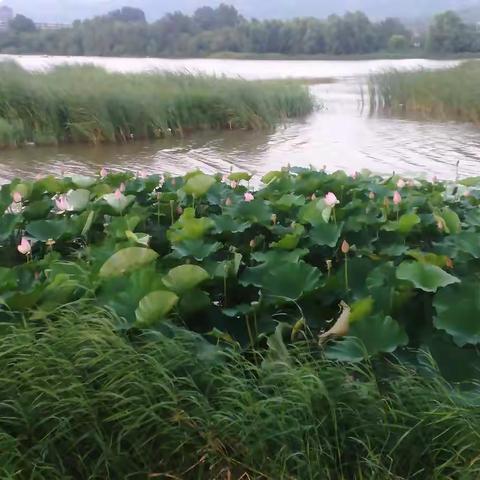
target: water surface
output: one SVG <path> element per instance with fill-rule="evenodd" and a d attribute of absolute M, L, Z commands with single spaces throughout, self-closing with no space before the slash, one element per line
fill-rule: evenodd
<path fill-rule="evenodd" d="M 190 60 L 90 58 L 22 56 L 13 58 L 26 68 L 36 70 L 66 63 L 92 63 L 103 66 L 111 71 L 136 72 L 156 70 L 185 71 L 244 77 L 248 79 L 287 78 L 311 78 L 332 77 L 337 79 L 337 83 L 311 86 L 312 92 L 325 104 L 325 108 L 306 117 L 281 126 L 274 131 L 249 132 L 241 131 L 204 132 L 191 135 L 185 138 L 171 138 L 155 142 L 137 142 L 129 145 L 92 147 L 85 145 L 31 148 L 0 152 L 0 183 L 15 176 L 30 177 L 38 174 L 68 172 L 93 173 L 103 166 L 117 170 L 142 170 L 180 174 L 195 168 L 208 172 L 227 171 L 231 168 L 246 170 L 260 174 L 289 164 L 293 165 L 322 167 L 326 164 L 328 171 L 340 168 L 352 172 L 365 168 L 380 173 L 400 172 L 412 175 L 437 176 L 441 178 L 453 178 L 456 174 L 456 163 L 460 161 L 459 171 L 461 175 L 478 175 L 480 163 L 480 130 L 472 125 L 391 118 L 377 115 L 370 115 L 367 108 L 362 108 L 359 91 L 368 74 L 390 68 L 405 69 L 426 68 L 433 69 L 455 66 L 458 61 L 406 60 L 336 61 L 277 61 L 196 59 Z"/>

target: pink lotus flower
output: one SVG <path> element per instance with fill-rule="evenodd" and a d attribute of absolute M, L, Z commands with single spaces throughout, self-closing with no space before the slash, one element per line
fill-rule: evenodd
<path fill-rule="evenodd" d="M 70 210 L 70 206 L 68 201 L 65 195 L 61 195 L 56 198 L 55 199 L 55 205 L 58 211 L 58 213 L 62 213 L 67 211 Z"/>
<path fill-rule="evenodd" d="M 22 254 L 24 255 L 28 255 L 31 254 L 31 244 L 27 238 L 26 237 L 22 237 L 20 244 L 17 246 L 17 250 Z"/>
<path fill-rule="evenodd" d="M 121 193 L 125 192 L 126 188 L 125 184 L 126 183 L 122 182 L 119 187 L 119 189 Z"/>
<path fill-rule="evenodd" d="M 22 196 L 20 192 L 15 191 L 13 194 L 13 199 L 15 203 L 21 203 L 22 201 Z"/>
<path fill-rule="evenodd" d="M 100 174 L 101 178 L 105 178 L 108 174 L 108 170 L 104 167 L 100 170 Z"/>
<path fill-rule="evenodd" d="M 344 239 L 341 246 L 341 250 L 345 255 L 349 253 L 350 247 L 349 243 L 345 240 Z"/>
<path fill-rule="evenodd" d="M 327 206 L 332 207 L 333 207 L 337 204 L 340 203 L 337 198 L 335 194 L 331 192 L 327 193 L 324 199 L 325 202 Z"/>
<path fill-rule="evenodd" d="M 397 191 L 395 191 L 393 197 L 393 201 L 394 205 L 398 205 L 402 202 L 402 198 L 400 193 Z"/>
<path fill-rule="evenodd" d="M 358 172 L 354 172 L 351 174 L 351 178 L 354 180 L 357 179 L 357 178 L 359 174 Z"/>
<path fill-rule="evenodd" d="M 138 177 L 139 178 L 144 179 L 148 176 L 147 175 L 146 171 L 142 169 L 142 170 L 139 171 L 137 175 Z"/>
<path fill-rule="evenodd" d="M 238 182 L 234 181 L 232 181 L 230 182 L 230 186 L 232 189 L 236 189 L 238 185 Z"/>
<path fill-rule="evenodd" d="M 224 183 L 228 183 L 229 179 L 228 180 L 228 175 L 226 174 L 225 173 L 222 177 L 222 182 Z"/>
<path fill-rule="evenodd" d="M 403 179 L 399 179 L 397 182 L 397 188 L 400 189 L 404 188 L 406 185 L 405 181 Z"/>
<path fill-rule="evenodd" d="M 115 194 L 114 192 L 115 199 L 119 200 L 120 199 L 121 199 L 123 195 L 121 190 L 120 189 L 116 189 Z"/>
<path fill-rule="evenodd" d="M 246 192 L 244 195 L 244 199 L 246 202 L 250 202 L 254 200 L 254 195 L 249 192 Z"/>

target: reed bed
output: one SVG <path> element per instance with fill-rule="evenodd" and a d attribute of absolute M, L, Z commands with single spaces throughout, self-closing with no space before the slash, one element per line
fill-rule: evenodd
<path fill-rule="evenodd" d="M 270 128 L 289 118 L 304 115 L 314 110 L 314 102 L 307 88 L 299 83 L 282 81 L 256 82 L 187 73 L 164 73 L 158 72 L 135 74 L 110 73 L 100 68 L 92 66 L 63 66 L 43 72 L 27 72 L 15 64 L 6 62 L 0 65 L 0 147 L 13 147 L 29 144 L 41 145 L 80 142 L 94 144 L 119 142 L 123 143 L 138 139 L 162 138 L 168 135 L 182 135 L 190 131 L 208 129 L 255 129 Z"/>
<path fill-rule="evenodd" d="M 446 121 L 452 120 L 480 124 L 480 62 L 471 61 L 454 68 L 437 71 L 422 70 L 402 72 L 395 70 L 371 76 L 369 84 L 371 109 L 400 114 L 414 115 L 418 117 Z"/>
<path fill-rule="evenodd" d="M 24 325 L 3 323 L 0 346 L 0 476 L 4 479 L 117 479 L 121 478 L 202 479 L 413 479 L 480 478 L 480 412 L 472 394 L 454 389 L 431 370 L 425 378 L 405 367 L 393 366 L 378 376 L 373 365 L 347 366 L 323 359 L 301 343 L 289 350 L 289 361 L 270 359 L 254 364 L 233 349 L 221 349 L 182 329 L 147 334 L 149 338 L 126 336 L 114 331 L 119 322 L 110 313 L 84 303 L 62 309 L 42 322 L 26 317 Z"/>

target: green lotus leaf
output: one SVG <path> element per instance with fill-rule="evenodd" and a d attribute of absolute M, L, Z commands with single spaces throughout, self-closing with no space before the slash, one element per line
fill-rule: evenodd
<path fill-rule="evenodd" d="M 211 176 L 201 173 L 199 173 L 190 177 L 183 186 L 183 190 L 188 194 L 198 198 L 206 194 L 208 191 L 216 182 L 215 178 Z"/>
<path fill-rule="evenodd" d="M 349 335 L 346 339 L 337 341 L 327 348 L 325 353 L 327 358 L 343 361 L 357 362 L 362 360 L 367 356 L 371 356 L 381 353 L 393 353 L 399 346 L 404 346 L 408 344 L 408 337 L 404 329 L 395 320 L 388 316 L 385 317 L 379 315 L 375 316 L 367 316 L 351 324 Z"/>
<path fill-rule="evenodd" d="M 440 267 L 445 267 L 448 261 L 448 257 L 444 255 L 439 255 L 430 252 L 426 253 L 416 250 L 411 250 L 405 253 L 409 256 L 413 258 L 420 262 L 431 264 Z"/>
<path fill-rule="evenodd" d="M 163 282 L 166 287 L 178 294 L 182 294 L 193 289 L 203 282 L 210 278 L 210 276 L 207 271 L 200 267 L 195 265 L 181 265 L 170 270 L 167 275 L 163 278 Z"/>
<path fill-rule="evenodd" d="M 298 216 L 299 222 L 304 224 L 309 223 L 314 227 L 318 225 L 324 224 L 329 222 L 332 211 L 332 208 L 327 206 L 323 199 L 318 199 L 308 203 L 300 209 Z"/>
<path fill-rule="evenodd" d="M 277 242 L 273 242 L 271 245 L 272 248 L 287 250 L 293 250 L 297 247 L 301 237 L 295 234 L 287 234 L 281 239 Z"/>
<path fill-rule="evenodd" d="M 461 251 L 469 254 L 475 258 L 480 258 L 480 234 L 476 232 L 470 232 L 464 231 L 456 235 L 451 237 L 452 243 Z"/>
<path fill-rule="evenodd" d="M 147 234 L 143 233 L 135 233 L 130 230 L 125 231 L 125 233 L 127 239 L 136 244 L 141 246 L 148 247 L 151 239 L 151 236 Z"/>
<path fill-rule="evenodd" d="M 444 207 L 439 214 L 443 219 L 445 223 L 445 232 L 452 234 L 458 234 L 461 230 L 461 222 L 459 217 L 454 211 L 447 207 Z"/>
<path fill-rule="evenodd" d="M 232 181 L 239 182 L 243 180 L 249 182 L 252 177 L 252 175 L 246 172 L 232 172 L 228 177 L 228 179 Z"/>
<path fill-rule="evenodd" d="M 374 304 L 374 300 L 372 297 L 369 297 L 358 300 L 351 305 L 351 312 L 349 318 L 349 322 L 351 326 L 356 322 L 360 321 L 371 315 L 373 310 Z"/>
<path fill-rule="evenodd" d="M 102 278 L 108 278 L 122 276 L 147 265 L 155 261 L 159 255 L 153 250 L 147 248 L 137 247 L 127 247 L 113 254 L 103 265 L 100 270 L 99 275 Z"/>
<path fill-rule="evenodd" d="M 456 277 L 449 274 L 437 266 L 421 262 L 416 262 L 404 261 L 397 268 L 396 275 L 398 279 L 410 282 L 417 288 L 427 292 L 435 292 L 439 289 L 455 283 L 460 283 L 460 280 Z"/>
<path fill-rule="evenodd" d="M 419 216 L 413 213 L 408 213 L 410 214 L 405 214 L 400 217 L 398 221 L 393 221 L 389 222 L 382 227 L 383 230 L 390 231 L 396 231 L 402 234 L 409 234 L 413 230 L 415 226 L 421 223 L 421 220 Z"/>
<path fill-rule="evenodd" d="M 214 222 L 209 218 L 204 217 L 200 218 L 195 218 L 195 210 L 192 208 L 186 208 L 178 220 L 169 230 L 167 234 L 169 240 L 173 243 L 177 243 L 191 239 L 199 239 L 205 236 L 205 234 L 215 226 Z"/>
<path fill-rule="evenodd" d="M 240 278 L 241 285 L 253 285 L 262 289 L 275 296 L 295 300 L 299 298 L 305 293 L 311 292 L 318 288 L 321 272 L 316 268 L 302 261 L 295 264 L 289 263 L 281 263 L 276 265 L 264 264 L 257 267 L 251 267 L 246 269 Z"/>
<path fill-rule="evenodd" d="M 78 187 L 83 189 L 87 189 L 95 184 L 98 181 L 93 177 L 86 176 L 80 175 L 72 175 L 71 178 L 73 184 Z"/>
<path fill-rule="evenodd" d="M 340 225 L 322 223 L 317 225 L 310 230 L 309 236 L 313 243 L 317 245 L 324 246 L 335 247 L 337 244 L 342 232 L 343 224 L 338 224 Z"/>
<path fill-rule="evenodd" d="M 263 263 L 276 264 L 280 262 L 298 263 L 300 259 L 308 255 L 309 251 L 308 249 L 297 249 L 289 252 L 285 252 L 280 250 L 271 250 L 264 252 L 253 252 L 252 257 L 257 263 Z"/>
<path fill-rule="evenodd" d="M 65 219 L 58 220 L 38 220 L 31 222 L 25 227 L 28 234 L 37 240 L 42 241 L 46 241 L 50 239 L 56 240 L 60 239 L 63 235 L 69 231 L 69 227 L 70 223 Z"/>
<path fill-rule="evenodd" d="M 480 209 L 476 208 L 475 209 L 467 211 L 465 215 L 465 221 L 468 225 L 473 226 L 479 227 L 480 225 Z"/>
<path fill-rule="evenodd" d="M 17 277 L 13 269 L 8 268 L 4 267 L 0 267 L 0 293 L 7 290 L 14 289 L 17 285 Z"/>
<path fill-rule="evenodd" d="M 66 199 L 71 210 L 76 212 L 80 212 L 84 211 L 87 207 L 89 203 L 90 199 L 90 191 L 83 189 L 79 189 L 77 190 L 72 190 L 66 194 Z"/>
<path fill-rule="evenodd" d="M 462 285 L 453 285 L 440 291 L 434 298 L 434 306 L 436 311 L 436 315 L 434 319 L 434 324 L 439 330 L 444 330 L 453 337 L 456 343 L 460 346 L 468 344 L 480 344 L 480 283 L 474 282 L 463 282 Z"/>
<path fill-rule="evenodd" d="M 229 215 L 212 215 L 210 218 L 214 221 L 215 225 L 215 233 L 222 233 L 226 232 L 231 233 L 241 233 L 250 228 L 251 224 L 250 222 L 240 222 L 233 217 Z"/>
<path fill-rule="evenodd" d="M 7 214 L 2 215 L 4 216 L 0 216 L 0 242 L 5 240 L 9 238 L 21 222 L 22 218 L 21 215 Z"/>
<path fill-rule="evenodd" d="M 280 171 L 271 171 L 264 175 L 261 180 L 263 184 L 269 184 L 273 181 L 283 176 L 284 172 Z"/>
<path fill-rule="evenodd" d="M 305 205 L 305 197 L 301 195 L 288 194 L 284 194 L 282 197 L 273 203 L 275 207 L 283 211 L 287 211 L 295 207 L 300 207 Z"/>
<path fill-rule="evenodd" d="M 33 187 L 34 193 L 41 193 L 46 192 L 51 195 L 62 192 L 65 188 L 65 182 L 52 176 L 48 176 L 36 181 Z"/>
<path fill-rule="evenodd" d="M 105 201 L 113 210 L 116 214 L 120 215 L 135 201 L 135 197 L 132 195 L 126 196 L 121 193 L 111 193 L 105 195 L 102 197 Z"/>
<path fill-rule="evenodd" d="M 43 219 L 48 216 L 53 206 L 52 200 L 48 198 L 40 200 L 30 203 L 23 211 L 23 216 L 27 221 Z"/>
<path fill-rule="evenodd" d="M 140 328 L 150 328 L 154 326 L 165 319 L 165 318 L 177 304 L 179 299 L 177 295 L 169 291 L 160 290 L 149 293 L 141 300 L 135 313 L 136 319 L 136 326 Z"/>
<path fill-rule="evenodd" d="M 209 295 L 205 292 L 198 289 L 193 289 L 186 292 L 182 295 L 179 305 L 180 313 L 184 315 L 190 315 L 194 313 L 200 312 L 206 309 L 211 305 L 211 301 Z"/>
<path fill-rule="evenodd" d="M 172 245 L 173 255 L 178 258 L 192 257 L 199 261 L 201 261 L 208 257 L 217 251 L 222 247 L 222 244 L 218 242 L 212 243 L 206 243 L 200 239 L 196 239 L 188 240 L 188 239 Z"/>
<path fill-rule="evenodd" d="M 265 224 L 270 224 L 271 221 L 272 211 L 268 204 L 264 201 L 257 198 L 250 202 L 242 201 L 236 205 L 233 209 L 233 213 L 235 217 L 239 219 L 246 220 L 252 223 Z"/>

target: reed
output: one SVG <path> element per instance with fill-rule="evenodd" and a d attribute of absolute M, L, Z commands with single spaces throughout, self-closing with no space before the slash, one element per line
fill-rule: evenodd
<path fill-rule="evenodd" d="M 119 322 L 109 312 L 85 303 L 62 309 L 42 322 L 26 317 L 24 325 L 3 323 L 0 345 L 0 477 L 6 479 L 116 479 L 123 478 L 208 479 L 370 479 L 461 478 L 467 480 L 479 479 L 480 413 L 475 395 L 452 388 L 432 370 L 425 378 L 406 367 L 390 366 L 389 377 L 377 374 L 373 365 L 346 366 L 322 359 L 306 346 L 291 347 L 288 361 L 272 360 L 254 364 L 234 350 L 218 348 L 196 335 L 179 328 L 149 334 L 151 338 L 128 337 L 114 331 Z"/>
<path fill-rule="evenodd" d="M 423 118 L 445 121 L 452 120 L 480 124 L 480 62 L 471 61 L 454 68 L 438 71 L 421 70 L 417 71 L 390 71 L 370 77 L 370 96 L 372 109 L 394 113 L 411 115 Z"/>
<path fill-rule="evenodd" d="M 135 74 L 110 73 L 94 66 L 64 66 L 43 72 L 30 73 L 12 63 L 2 63 L 0 67 L 0 146 L 16 147 L 32 142 L 38 145 L 80 142 L 95 144 L 119 142 L 124 143 L 137 139 L 149 139 L 160 138 L 170 135 L 182 135 L 189 131 L 208 129 L 253 129 L 270 128 L 289 118 L 306 114 L 312 111 L 314 102 L 307 88 L 299 83 L 280 81 L 256 82 L 187 73 L 164 73 L 158 72 Z"/>

